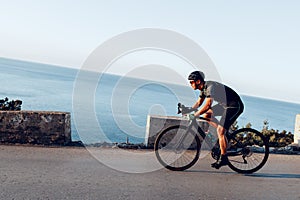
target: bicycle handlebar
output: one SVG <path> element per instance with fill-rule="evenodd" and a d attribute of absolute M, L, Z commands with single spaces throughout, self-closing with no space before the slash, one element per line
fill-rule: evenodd
<path fill-rule="evenodd" d="M 197 110 L 196 108 L 188 107 L 187 107 L 180 103 L 178 103 L 178 110 L 177 114 L 178 114 L 182 113 L 182 115 L 185 115 L 194 111 L 198 111 Z M 198 117 L 196 118 L 202 120 L 207 121 L 211 121 L 211 119 L 203 117 Z M 217 121 L 216 123 L 218 123 Z"/>
<path fill-rule="evenodd" d="M 180 103 L 178 103 L 178 110 L 177 114 L 183 113 L 181 114 L 184 115 L 190 113 L 194 111 L 197 111 L 197 109 L 189 107 L 187 107 Z"/>

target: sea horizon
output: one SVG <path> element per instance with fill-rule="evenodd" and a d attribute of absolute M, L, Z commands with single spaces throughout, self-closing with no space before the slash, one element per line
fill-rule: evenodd
<path fill-rule="evenodd" d="M 188 107 L 196 100 L 197 93 L 192 97 L 186 97 L 186 94 L 190 94 L 188 87 L 181 85 L 167 83 L 163 83 L 141 79 L 127 77 L 123 80 L 125 84 L 122 88 L 125 96 L 120 96 L 120 99 L 125 98 L 127 94 L 131 94 L 126 105 L 131 116 L 117 109 L 117 114 L 112 105 L 112 99 L 115 86 L 120 78 L 125 78 L 115 74 L 102 74 L 95 96 L 95 111 L 100 124 L 110 141 L 115 142 L 126 141 L 126 137 L 130 137 L 132 142 L 139 143 L 144 141 L 145 133 L 146 119 L 148 114 L 161 114 L 176 116 L 178 98 L 182 100 Z M 18 98 L 23 101 L 22 110 L 50 110 L 65 111 L 73 113 L 72 100 L 73 96 L 74 82 L 80 69 L 55 65 L 32 62 L 0 57 L 0 76 L 3 88 L 0 92 L 0 99 L 7 97 L 10 99 Z M 263 97 L 241 94 L 243 100 L 245 105 L 245 110 L 238 120 L 239 127 L 243 127 L 250 122 L 256 129 L 261 130 L 266 119 L 269 123 L 269 128 L 281 131 L 294 132 L 294 127 L 296 114 L 300 113 L 300 104 L 298 103 L 285 101 Z M 72 120 L 72 138 L 75 140 L 84 140 L 88 143 L 107 142 L 101 137 L 97 136 L 98 132 L 96 129 L 86 129 L 87 134 L 79 135 Z M 122 120 L 132 123 L 131 129 L 127 130 L 122 130 Z M 155 107 L 156 104 L 160 104 L 165 111 Z M 178 93 L 178 97 L 173 94 L 170 88 Z M 140 87 L 134 89 L 138 84 Z"/>

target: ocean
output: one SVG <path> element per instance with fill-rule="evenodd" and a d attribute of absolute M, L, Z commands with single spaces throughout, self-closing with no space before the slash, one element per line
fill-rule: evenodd
<path fill-rule="evenodd" d="M 22 110 L 65 111 L 71 113 L 72 133 L 72 141 L 80 140 L 88 144 L 103 142 L 123 142 L 140 143 L 144 142 L 146 127 L 147 115 L 151 114 L 156 115 L 164 115 L 177 116 L 177 103 L 180 102 L 188 106 L 192 105 L 197 98 L 198 94 L 189 87 L 181 85 L 170 84 L 108 74 L 104 74 L 100 75 L 93 72 L 85 72 L 91 76 L 101 77 L 99 81 L 91 84 L 96 84 L 96 89 L 93 96 L 81 96 L 82 101 L 80 107 L 83 113 L 88 113 L 85 109 L 89 99 L 93 98 L 95 103 L 94 108 L 94 112 L 87 114 L 95 117 L 98 123 L 97 126 L 90 124 L 94 120 L 89 120 L 88 115 L 84 121 L 85 127 L 78 132 L 76 128 L 80 123 L 74 121 L 74 107 L 79 105 L 73 105 L 74 91 L 74 87 L 78 71 L 77 69 L 9 59 L 4 58 L 0 58 L 0 78 L 1 82 L 0 99 L 7 97 L 11 100 L 15 99 L 19 99 L 23 101 Z M 281 131 L 285 130 L 293 134 L 296 114 L 300 113 L 300 104 L 286 102 L 250 96 L 241 95 L 245 105 L 245 110 L 238 120 L 239 127 L 243 127 L 250 122 L 253 128 L 260 130 L 263 128 L 263 121 L 268 120 L 270 128 Z M 91 81 L 87 78 L 87 82 Z"/>

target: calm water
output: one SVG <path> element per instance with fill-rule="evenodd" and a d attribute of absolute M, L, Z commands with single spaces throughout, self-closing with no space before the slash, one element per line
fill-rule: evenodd
<path fill-rule="evenodd" d="M 196 99 L 198 94 L 193 91 L 188 87 L 166 84 L 131 78 L 122 78 L 118 76 L 105 74 L 101 78 L 94 93 L 93 97 L 84 97 L 80 108 L 84 112 L 86 107 L 84 98 L 94 98 L 95 102 L 95 109 L 94 114 L 105 136 L 99 134 L 99 130 L 97 126 L 92 125 L 88 117 L 84 123 L 85 125 L 84 131 L 77 132 L 74 120 L 72 119 L 72 140 L 81 140 L 86 143 L 107 142 L 124 142 L 128 136 L 130 142 L 139 143 L 144 141 L 146 120 L 148 114 L 173 115 L 177 115 L 177 102 L 181 102 L 187 105 L 192 105 Z M 73 87 L 78 71 L 75 69 L 66 68 L 42 64 L 19 61 L 0 58 L 0 77 L 1 83 L 0 98 L 19 99 L 23 100 L 22 110 L 40 110 L 63 111 L 71 112 L 73 117 L 72 107 Z M 268 120 L 270 128 L 293 132 L 296 114 L 300 113 L 300 104 L 296 104 L 247 96 L 242 96 L 245 106 L 245 110 L 238 120 L 239 127 L 245 126 L 249 121 L 256 128 L 262 130 L 264 120 Z M 96 73 L 88 72 L 88 77 L 98 76 Z"/>

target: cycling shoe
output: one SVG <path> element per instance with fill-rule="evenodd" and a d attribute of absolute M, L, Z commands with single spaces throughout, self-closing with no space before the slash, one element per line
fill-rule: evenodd
<path fill-rule="evenodd" d="M 221 158 L 217 161 L 216 162 L 211 164 L 211 167 L 218 169 L 223 166 L 229 165 L 228 164 L 229 160 L 228 162 L 228 157 L 225 155 L 221 155 Z"/>

